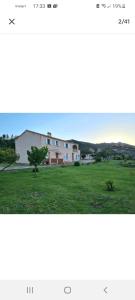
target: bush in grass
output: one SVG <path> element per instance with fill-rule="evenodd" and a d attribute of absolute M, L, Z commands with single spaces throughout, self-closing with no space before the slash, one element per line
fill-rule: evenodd
<path fill-rule="evenodd" d="M 115 187 L 113 181 L 112 180 L 108 180 L 107 182 L 106 180 L 106 190 L 109 191 L 114 191 Z"/>
<path fill-rule="evenodd" d="M 102 158 L 100 156 L 96 156 L 95 161 L 97 163 L 102 161 Z"/>
<path fill-rule="evenodd" d="M 135 162 L 133 161 L 127 161 L 123 163 L 122 166 L 131 168 L 135 168 Z"/>
<path fill-rule="evenodd" d="M 74 162 L 74 166 L 80 166 L 80 162 L 79 161 L 75 161 L 77 162 Z"/>

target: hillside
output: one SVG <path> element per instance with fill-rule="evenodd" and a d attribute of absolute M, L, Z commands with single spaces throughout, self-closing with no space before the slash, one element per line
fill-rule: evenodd
<path fill-rule="evenodd" d="M 82 141 L 80 141 L 72 139 L 73 140 L 69 140 L 74 143 L 78 143 L 80 148 L 81 152 L 88 153 L 96 151 L 100 151 L 104 150 L 109 149 L 116 153 L 122 153 L 131 155 L 135 157 L 135 146 L 124 143 L 119 142 L 117 143 L 100 143 L 96 144 Z"/>

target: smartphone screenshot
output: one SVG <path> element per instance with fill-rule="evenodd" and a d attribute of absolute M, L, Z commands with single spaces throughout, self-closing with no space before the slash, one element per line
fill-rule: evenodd
<path fill-rule="evenodd" d="M 133 1 L 99 0 L 40 0 L 0 0 L 0 7 L 0 300 L 30 300 L 52 300 L 56 299 L 65 300 L 102 300 L 106 299 L 117 300 L 131 300 L 135 298 L 135 244 L 134 239 L 135 217 L 135 99 L 134 79 L 135 61 L 135 5 Z"/>

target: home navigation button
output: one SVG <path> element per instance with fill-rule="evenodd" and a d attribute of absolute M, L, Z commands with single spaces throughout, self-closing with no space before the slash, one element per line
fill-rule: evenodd
<path fill-rule="evenodd" d="M 70 286 L 66 286 L 64 289 L 64 293 L 67 294 L 71 294 L 72 290 Z"/>

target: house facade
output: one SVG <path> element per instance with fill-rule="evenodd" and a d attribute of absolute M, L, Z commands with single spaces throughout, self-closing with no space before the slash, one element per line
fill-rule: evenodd
<path fill-rule="evenodd" d="M 72 143 L 68 141 L 53 137 L 52 135 L 48 133 L 47 135 L 42 134 L 28 130 L 25 130 L 20 136 L 16 137 L 15 142 L 15 150 L 17 155 L 18 153 L 20 157 L 17 162 L 20 163 L 24 164 L 28 164 L 27 150 L 31 150 L 31 147 L 34 146 L 40 148 L 44 146 L 48 146 L 48 155 L 47 159 L 44 163 L 52 164 L 56 164 L 69 163 L 80 160 L 80 154 L 79 145 L 75 143 Z"/>

